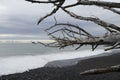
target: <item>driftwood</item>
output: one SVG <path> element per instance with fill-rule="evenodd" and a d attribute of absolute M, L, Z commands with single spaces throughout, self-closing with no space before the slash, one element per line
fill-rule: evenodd
<path fill-rule="evenodd" d="M 120 65 L 118 65 L 109 67 L 105 68 L 95 69 L 88 70 L 80 73 L 82 75 L 93 75 L 105 73 L 114 72 L 120 72 Z"/>
<path fill-rule="evenodd" d="M 116 25 L 103 20 L 97 17 L 89 16 L 90 17 L 82 16 L 77 14 L 67 9 L 75 7 L 80 5 L 91 6 L 101 7 L 107 10 L 111 11 L 115 14 L 120 15 L 120 11 L 118 10 L 119 8 L 120 9 L 120 3 L 118 2 L 111 2 L 98 0 L 94 1 L 90 0 L 76 0 L 75 3 L 66 5 L 63 5 L 66 0 L 50 0 L 46 1 L 34 0 L 26 0 L 26 1 L 34 3 L 43 4 L 53 4 L 55 7 L 50 13 L 43 17 L 39 19 L 38 24 L 40 24 L 43 20 L 56 13 L 60 9 L 69 15 L 71 18 L 79 20 L 88 21 L 98 25 L 106 30 L 106 33 L 103 33 L 103 36 L 95 36 L 91 34 L 86 30 L 85 30 L 78 25 L 67 23 L 58 23 L 56 19 L 57 18 L 53 18 L 55 19 L 55 24 L 52 26 L 50 26 L 45 30 L 51 38 L 52 39 L 56 41 L 54 42 L 49 44 L 45 44 L 40 42 L 38 42 L 48 47 L 54 47 L 65 48 L 63 47 L 78 45 L 78 47 L 74 49 L 76 49 L 76 50 L 80 48 L 84 45 L 89 45 L 93 46 L 90 48 L 94 51 L 99 45 L 107 45 L 107 48 L 105 48 L 105 51 L 113 49 L 119 49 L 120 47 L 120 27 Z M 96 74 L 110 72 L 118 71 L 120 70 L 120 66 L 119 65 L 117 66 L 113 66 L 108 68 L 96 69 L 86 71 L 81 73 L 82 74 Z M 60 34 L 60 36 L 56 35 L 59 34 Z"/>

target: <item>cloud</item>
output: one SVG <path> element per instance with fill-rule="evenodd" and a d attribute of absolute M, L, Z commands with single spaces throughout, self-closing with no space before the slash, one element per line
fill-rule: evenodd
<path fill-rule="evenodd" d="M 0 13 L 2 13 L 2 11 L 5 11 L 6 10 L 6 7 L 1 4 L 0 4 L 0 10 L 1 12 Z M 3 10 L 1 11 L 1 10 Z"/>
<path fill-rule="evenodd" d="M 39 39 L 48 38 L 48 37 L 44 31 L 47 27 L 55 23 L 53 17 L 50 17 L 46 19 L 39 25 L 37 25 L 37 21 L 46 14 L 50 12 L 53 8 L 53 5 L 48 5 L 50 4 L 45 5 L 41 4 L 33 4 L 28 2 L 24 0 L 0 0 L 0 35 L 2 35 L 4 36 L 0 36 L 0 39 L 19 39 L 28 39 L 32 38 Z M 101 18 L 103 20 L 120 25 L 119 20 L 120 22 L 120 20 L 119 16 L 114 14 L 111 12 L 107 10 L 103 10 L 103 8 L 101 8 L 93 6 L 86 6 L 88 7 L 82 6 L 73 8 L 68 10 L 70 10 L 77 13 L 78 14 L 85 16 L 97 16 Z M 57 18 L 58 22 L 66 22 L 75 23 L 77 26 L 78 24 L 82 27 L 85 28 L 91 32 L 95 32 L 97 28 L 97 32 L 101 32 L 103 30 L 100 28 L 95 26 L 98 26 L 93 24 L 94 23 L 88 22 L 88 23 L 84 21 L 73 20 L 73 18 L 70 18 L 70 16 L 66 14 L 62 11 L 60 9 L 55 15 Z M 64 4 L 72 3 L 74 1 L 68 1 Z M 93 27 L 94 27 L 94 31 L 90 28 Z M 118 0 L 113 0 L 116 1 L 120 1 Z"/>
<path fill-rule="evenodd" d="M 40 26 L 43 26 L 43 27 L 38 27 L 37 22 L 39 20 L 40 16 L 46 15 L 44 14 L 47 12 L 49 12 L 50 8 L 49 6 L 47 7 L 42 6 L 44 5 L 38 6 L 38 4 L 35 5 L 25 1 L 26 0 L 10 0 L 12 1 L 4 0 L 0 0 L 0 10 L 3 10 L 3 5 L 6 9 L 6 11 L 2 11 L 2 14 L 0 14 L 0 33 L 3 34 L 24 34 L 22 35 L 26 34 L 24 35 L 35 34 L 39 34 L 41 31 L 43 35 L 43 33 L 44 27 L 43 25 Z M 44 7 L 44 11 L 43 9 Z"/>

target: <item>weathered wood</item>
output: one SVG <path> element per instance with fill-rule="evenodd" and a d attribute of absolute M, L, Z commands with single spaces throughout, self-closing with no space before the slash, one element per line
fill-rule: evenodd
<path fill-rule="evenodd" d="M 113 72 L 120 72 L 120 65 L 115 65 L 117 66 L 113 66 L 105 68 L 95 69 L 87 70 L 83 72 L 80 73 L 80 75 L 93 75 L 106 73 Z"/>
<path fill-rule="evenodd" d="M 51 39 L 55 40 L 55 42 L 47 44 L 46 44 L 39 42 L 45 46 L 52 47 L 56 47 L 63 48 L 69 46 L 80 45 L 76 48 L 75 48 L 76 50 L 80 48 L 84 45 L 90 45 L 93 47 L 91 48 L 93 51 L 100 45 L 107 45 L 107 48 L 104 50 L 119 49 L 120 49 L 120 27 L 116 25 L 103 20 L 99 18 L 90 16 L 91 17 L 86 17 L 79 15 L 78 15 L 71 11 L 66 8 L 72 8 L 81 5 L 90 6 L 94 6 L 101 7 L 110 11 L 111 11 L 116 14 L 120 15 L 120 11 L 116 9 L 114 8 L 116 8 L 120 9 L 120 3 L 115 2 L 111 2 L 98 0 L 94 1 L 86 0 L 77 0 L 77 2 L 72 4 L 68 4 L 63 6 L 63 5 L 66 0 L 50 0 L 46 1 L 34 0 L 26 0 L 26 1 L 34 3 L 40 3 L 38 4 L 44 3 L 42 4 L 47 4 L 49 3 L 54 5 L 56 7 L 48 14 L 47 14 L 38 21 L 38 24 L 42 21 L 50 16 L 51 16 L 58 12 L 59 9 L 63 10 L 66 13 L 71 17 L 74 19 L 86 21 L 93 22 L 93 23 L 98 25 L 106 29 L 107 33 L 103 34 L 103 36 L 94 36 L 91 34 L 86 30 L 85 30 L 78 25 L 67 23 L 58 23 L 56 19 L 55 20 L 55 24 L 53 26 L 49 26 L 46 30 L 46 31 L 51 38 Z M 107 68 L 94 69 L 85 71 L 80 73 L 82 75 L 89 75 L 105 73 L 112 72 L 120 72 L 120 65 L 116 65 L 116 66 L 107 67 Z M 55 35 L 57 34 L 62 34 L 59 36 Z M 53 30 L 55 31 L 52 31 Z"/>

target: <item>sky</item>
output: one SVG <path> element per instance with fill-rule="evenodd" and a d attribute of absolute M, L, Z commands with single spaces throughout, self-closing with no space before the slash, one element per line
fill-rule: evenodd
<path fill-rule="evenodd" d="M 34 4 L 27 2 L 24 0 L 0 0 L 0 40 L 33 40 L 31 39 L 40 40 L 49 39 L 46 32 L 44 30 L 49 26 L 54 24 L 54 20 L 53 16 L 51 17 L 49 17 L 42 22 L 41 24 L 37 25 L 37 22 L 40 18 L 41 17 L 50 12 L 54 7 L 53 5 L 47 4 Z M 102 9 L 104 8 L 100 8 L 93 6 L 78 6 L 80 7 L 71 8 L 70 10 L 80 15 L 87 16 L 95 16 L 100 17 L 100 18 L 109 22 L 114 23 L 117 25 L 120 25 L 119 21 L 120 21 L 119 15 L 113 14 L 112 12 Z M 102 33 L 103 30 L 104 29 L 90 22 L 81 21 L 75 20 L 71 18 L 67 14 L 60 10 L 54 15 L 56 17 L 58 22 L 68 22 L 76 24 L 81 26 L 90 32 L 91 32 L 94 34 L 98 34 Z M 73 1 L 72 0 L 68 0 L 64 5 L 73 3 Z M 120 2 L 120 0 L 106 0 L 109 1 L 115 1 Z"/>

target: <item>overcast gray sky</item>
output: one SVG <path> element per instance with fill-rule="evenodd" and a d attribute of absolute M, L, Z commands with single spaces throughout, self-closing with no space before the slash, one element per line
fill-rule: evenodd
<path fill-rule="evenodd" d="M 38 22 L 39 18 L 50 12 L 53 8 L 53 5 L 35 4 L 30 3 L 25 1 L 26 0 L 0 0 L 0 40 L 6 40 L 11 39 L 9 40 L 22 39 L 48 39 L 48 37 L 44 31 L 44 29 L 48 26 L 53 24 L 54 22 L 53 16 L 46 19 L 39 25 L 37 25 L 37 20 Z M 93 6 L 89 7 L 91 6 L 84 7 L 86 6 L 81 6 L 79 7 L 78 7 L 70 9 L 70 10 L 75 12 L 81 15 L 86 16 L 97 16 L 104 20 L 108 21 L 109 22 L 114 23 L 118 25 L 120 25 L 119 21 L 120 21 L 119 15 L 113 14 L 110 11 L 104 10 L 101 8 L 100 8 Z M 74 23 L 83 27 L 90 31 L 95 32 L 95 30 L 97 34 L 103 33 L 102 32 L 102 30 L 104 30 L 96 25 L 93 25 L 93 23 L 89 23 L 82 21 L 74 20 L 68 16 L 68 15 L 61 11 L 58 11 L 55 15 L 57 18 L 58 22 L 63 22 L 61 21 Z M 73 2 L 73 0 L 69 0 L 64 4 L 68 4 Z M 119 1 L 120 3 L 120 0 L 106 0 L 109 1 Z"/>

